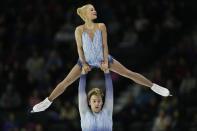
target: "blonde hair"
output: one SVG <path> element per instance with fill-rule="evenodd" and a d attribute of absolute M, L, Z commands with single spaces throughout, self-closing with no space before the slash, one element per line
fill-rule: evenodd
<path fill-rule="evenodd" d="M 89 7 L 87 6 L 92 4 L 87 4 L 83 6 L 78 8 L 77 10 L 77 14 L 84 20 L 82 21 L 86 21 L 85 15 L 87 7 Z"/>
<path fill-rule="evenodd" d="M 97 88 L 92 88 L 88 93 L 88 101 L 90 101 L 90 100 L 93 95 L 100 96 L 103 98 L 104 96 L 103 91 L 101 89 Z"/>

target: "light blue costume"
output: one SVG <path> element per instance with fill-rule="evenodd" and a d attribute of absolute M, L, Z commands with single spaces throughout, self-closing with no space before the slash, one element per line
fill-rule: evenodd
<path fill-rule="evenodd" d="M 94 35 L 93 40 L 93 42 L 91 39 L 89 35 L 85 32 L 82 33 L 82 46 L 84 54 L 85 60 L 91 67 L 95 68 L 99 68 L 100 66 L 100 62 L 103 61 L 104 61 L 103 47 L 102 40 L 103 42 L 102 37 L 102 33 L 99 28 L 98 30 L 97 28 L 97 30 Z M 111 55 L 108 55 L 108 63 L 113 63 L 113 59 Z M 78 59 L 78 64 L 81 68 L 82 66 L 82 64 L 80 59 Z"/>
<path fill-rule="evenodd" d="M 103 106 L 102 110 L 98 113 L 96 114 L 92 113 L 92 112 L 88 106 L 87 96 L 86 93 L 85 89 L 86 85 L 86 75 L 81 75 L 80 78 L 79 86 L 78 90 L 79 94 L 78 99 L 79 97 L 79 109 L 81 120 L 81 125 L 82 131 L 112 131 L 112 123 L 113 103 L 113 87 L 111 78 L 110 73 L 106 73 L 108 74 L 105 74 L 106 95 L 105 96 L 105 103 Z"/>

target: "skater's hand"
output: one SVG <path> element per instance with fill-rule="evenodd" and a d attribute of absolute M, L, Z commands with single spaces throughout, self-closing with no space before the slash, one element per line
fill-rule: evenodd
<path fill-rule="evenodd" d="M 83 67 L 82 70 L 81 74 L 86 74 L 85 70 L 84 69 Z"/>
<path fill-rule="evenodd" d="M 90 70 L 91 72 L 91 66 L 87 64 L 83 64 L 82 69 L 83 72 L 83 69 L 86 75 Z"/>
<path fill-rule="evenodd" d="M 108 65 L 108 63 L 102 62 L 100 64 L 101 71 L 102 69 L 105 73 L 106 72 L 109 70 Z"/>

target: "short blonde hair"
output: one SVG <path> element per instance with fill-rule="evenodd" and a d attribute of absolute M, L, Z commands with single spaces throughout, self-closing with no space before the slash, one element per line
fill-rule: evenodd
<path fill-rule="evenodd" d="M 104 94 L 102 90 L 98 88 L 92 88 L 88 93 L 88 101 L 90 101 L 90 100 L 93 95 L 100 96 L 103 98 L 104 96 Z"/>
<path fill-rule="evenodd" d="M 86 10 L 88 6 L 88 5 L 92 5 L 91 4 L 87 4 L 83 6 L 78 8 L 77 10 L 77 14 L 85 21 L 86 21 L 85 14 Z"/>

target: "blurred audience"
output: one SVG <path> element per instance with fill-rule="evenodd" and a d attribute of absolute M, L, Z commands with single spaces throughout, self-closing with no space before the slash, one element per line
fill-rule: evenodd
<path fill-rule="evenodd" d="M 98 16 L 98 22 L 103 22 L 107 25 L 109 50 L 110 54 L 125 64 L 128 68 L 137 72 L 145 72 L 152 75 L 149 77 L 153 82 L 166 87 L 171 91 L 173 96 L 168 98 L 164 98 L 157 95 L 148 88 L 141 86 L 134 92 L 131 92 L 131 96 L 124 107 L 116 115 L 114 111 L 114 126 L 121 125 L 113 130 L 139 130 L 143 128 L 147 130 L 160 131 L 180 131 L 184 130 L 193 131 L 197 130 L 197 124 L 196 103 L 197 86 L 196 82 L 197 74 L 197 28 L 192 6 L 186 6 L 186 0 L 177 1 L 173 0 L 164 0 L 160 1 L 154 0 L 148 2 L 141 0 L 137 0 L 121 2 L 93 0 Z M 77 60 L 78 56 L 74 36 L 75 27 L 83 23 L 76 12 L 76 8 L 85 3 L 82 2 L 75 2 L 70 0 L 64 1 L 39 1 L 41 0 L 16 2 L 13 0 L 1 1 L 0 22 L 0 105 L 0 127 L 4 131 L 12 130 L 16 131 L 71 130 L 80 130 L 80 119 L 76 102 L 69 100 L 77 98 L 77 91 L 78 81 L 70 86 L 67 91 L 55 100 L 50 110 L 40 114 L 26 117 L 27 106 L 32 106 L 37 103 L 50 94 L 57 84 L 59 82 L 64 79 Z M 121 95 L 126 89 L 134 87 L 130 80 L 126 79 L 115 73 L 112 73 L 115 97 L 115 106 L 117 100 L 121 99 Z M 95 71 L 88 78 L 88 88 L 96 87 L 105 90 L 105 84 L 104 77 L 99 72 Z M 40 118 L 46 118 L 47 121 Z M 39 118 L 39 122 L 35 122 Z"/>

